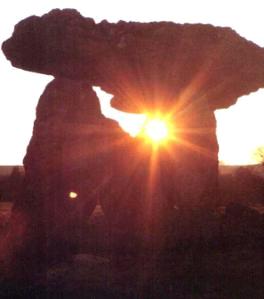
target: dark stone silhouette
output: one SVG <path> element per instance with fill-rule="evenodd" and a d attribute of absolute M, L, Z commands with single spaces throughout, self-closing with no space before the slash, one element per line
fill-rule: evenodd
<path fill-rule="evenodd" d="M 85 79 L 115 95 L 117 106 L 121 106 L 128 110 L 142 110 L 140 104 L 158 105 L 160 110 L 160 105 L 173 104 L 185 93 L 185 100 L 192 102 L 199 100 L 207 100 L 211 109 L 227 107 L 235 102 L 238 97 L 256 90 L 264 85 L 264 56 L 263 49 L 241 37 L 233 29 L 200 24 L 177 24 L 170 22 L 164 22 L 142 23 L 121 21 L 116 24 L 103 21 L 97 24 L 90 18 L 84 18 L 75 10 L 60 10 L 56 9 L 40 17 L 32 16 L 17 24 L 12 37 L 3 44 L 3 51 L 12 64 L 19 68 L 60 77 L 75 79 Z"/>
<path fill-rule="evenodd" d="M 138 23 L 121 21 L 115 24 L 106 21 L 96 24 L 92 19 L 83 17 L 75 10 L 54 10 L 40 17 L 32 16 L 17 24 L 12 37 L 2 44 L 3 51 L 13 66 L 26 70 L 52 75 L 56 78 L 47 87 L 39 101 L 33 134 L 24 161 L 27 186 L 23 199 L 15 206 L 28 214 L 32 236 L 27 242 L 37 237 L 42 257 L 47 243 L 52 248 L 47 251 L 55 256 L 47 258 L 58 260 L 71 252 L 68 234 L 77 235 L 81 229 L 82 215 L 90 215 L 99 199 L 111 225 L 121 229 L 120 236 L 142 233 L 161 236 L 165 228 L 160 224 L 168 218 L 168 212 L 177 206 L 187 219 L 191 219 L 192 211 L 213 207 L 216 196 L 218 172 L 218 146 L 216 136 L 216 122 L 213 111 L 234 104 L 239 96 L 252 92 L 264 86 L 264 50 L 241 37 L 231 29 L 199 24 L 175 24 L 171 22 Z M 155 111 L 170 112 L 177 128 L 177 138 L 182 141 L 172 146 L 169 154 L 165 151 L 159 152 L 157 176 L 150 191 L 148 185 L 150 150 L 141 151 L 140 139 L 131 140 L 113 121 L 107 120 L 101 115 L 97 98 L 91 88 L 94 84 L 114 95 L 112 105 L 122 110 L 134 112 Z M 76 200 L 68 198 L 72 190 L 78 195 Z M 183 220 L 187 230 L 190 223 Z M 203 211 L 197 219 L 202 219 Z M 150 233 L 150 226 L 154 227 Z"/>
<path fill-rule="evenodd" d="M 84 238 L 82 229 L 84 220 L 90 216 L 99 200 L 103 197 L 109 197 L 109 184 L 113 185 L 112 192 L 117 192 L 118 184 L 112 184 L 114 174 L 118 175 L 119 170 L 114 158 L 128 138 L 115 121 L 107 119 L 101 114 L 98 100 L 90 85 L 85 81 L 81 81 L 65 79 L 55 79 L 47 87 L 40 99 L 37 109 L 37 116 L 34 126 L 33 136 L 28 147 L 24 162 L 27 182 L 35 199 L 38 203 L 36 207 L 40 214 L 40 219 L 44 219 L 45 223 L 42 234 L 47 234 L 48 243 L 55 248 L 48 248 L 48 261 L 58 261 L 65 258 L 78 249 L 79 240 Z M 75 192 L 76 198 L 71 198 L 71 192 Z"/>
<path fill-rule="evenodd" d="M 116 24 L 103 21 L 97 24 L 90 18 L 84 18 L 75 10 L 60 10 L 56 9 L 40 17 L 32 16 L 17 24 L 12 37 L 3 44 L 3 51 L 13 65 L 23 69 L 75 80 L 85 80 L 91 84 L 99 86 L 114 95 L 112 105 L 126 111 L 141 112 L 145 110 L 175 111 L 172 118 L 179 127 L 189 131 L 180 134 L 186 143 L 180 150 L 186 156 L 180 168 L 186 169 L 197 168 L 189 171 L 184 176 L 180 175 L 182 181 L 181 185 L 188 185 L 190 181 L 204 173 L 204 166 L 198 167 L 208 162 L 207 175 L 203 175 L 205 181 L 209 180 L 207 185 L 211 185 L 211 177 L 213 182 L 217 179 L 218 149 L 215 133 L 216 125 L 212 110 L 233 105 L 238 97 L 256 90 L 264 85 L 264 53 L 263 49 L 241 37 L 233 29 L 200 24 L 177 24 L 170 22 L 141 23 L 120 21 Z M 189 153 L 188 144 L 193 143 L 196 150 Z M 191 177 L 189 181 L 183 182 L 183 177 Z M 196 186 L 204 184 L 198 180 Z"/>

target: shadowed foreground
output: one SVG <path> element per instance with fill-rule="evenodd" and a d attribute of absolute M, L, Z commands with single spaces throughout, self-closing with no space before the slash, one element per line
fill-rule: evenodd
<path fill-rule="evenodd" d="M 238 217 L 228 210 L 225 214 L 216 215 L 208 224 L 208 229 L 207 233 L 211 232 L 211 237 L 203 240 L 185 239 L 177 240 L 178 236 L 168 232 L 168 243 L 166 249 L 158 255 L 149 250 L 144 252 L 138 257 L 129 254 L 125 255 L 121 252 L 113 257 L 109 249 L 109 240 L 106 227 L 106 220 L 98 207 L 89 222 L 87 219 L 87 233 L 83 239 L 81 252 L 75 255 L 71 263 L 58 264 L 49 268 L 46 277 L 42 278 L 34 285 L 27 282 L 2 282 L 0 290 L 1 298 L 160 298 L 164 297 L 171 298 L 262 298 L 263 294 L 262 282 L 263 278 L 262 241 L 262 215 L 249 209 Z M 241 223 L 241 217 L 245 220 Z"/>

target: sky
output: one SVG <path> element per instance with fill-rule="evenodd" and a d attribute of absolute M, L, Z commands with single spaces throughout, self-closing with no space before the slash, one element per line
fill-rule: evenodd
<path fill-rule="evenodd" d="M 32 1 L 28 0 L 20 1 L 9 0 L 1 4 L 0 13 L 0 43 L 10 37 L 17 22 L 31 15 L 41 15 L 55 8 L 74 8 L 80 11 L 83 16 L 94 18 L 96 22 L 106 19 L 112 22 L 120 20 L 131 21 L 172 21 L 178 23 L 208 23 L 219 26 L 231 27 L 244 37 L 264 48 L 264 22 L 262 4 L 262 0 L 241 1 L 229 0 L 216 1 L 202 0 L 198 1 L 192 0 L 179 1 L 175 0 L 149 1 L 138 0 L 126 1 L 97 0 L 93 1 L 70 0 L 58 1 L 54 0 Z M 0 56 L 0 76 L 1 80 L 0 97 L 0 165 L 21 165 L 31 136 L 35 115 L 35 109 L 39 98 L 48 82 L 52 80 L 52 77 L 20 70 L 13 68 L 1 51 Z M 216 111 L 218 140 L 220 147 L 219 160 L 227 164 L 246 164 L 253 163 L 252 154 L 255 148 L 264 145 L 264 119 L 263 115 L 264 107 L 264 89 L 238 99 L 238 103 L 228 109 Z"/>

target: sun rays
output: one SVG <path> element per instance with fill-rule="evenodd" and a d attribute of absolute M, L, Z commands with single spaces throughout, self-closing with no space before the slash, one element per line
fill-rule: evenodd
<path fill-rule="evenodd" d="M 106 154 L 112 154 L 117 158 L 114 171 L 112 175 L 117 177 L 121 176 L 120 186 L 126 185 L 128 189 L 123 192 L 131 192 L 137 196 L 142 197 L 145 207 L 146 224 L 151 221 L 152 209 L 155 208 L 155 202 L 159 200 L 159 197 L 164 196 L 162 187 L 164 179 L 162 175 L 171 174 L 171 170 L 176 171 L 182 167 L 195 167 L 195 161 L 216 161 L 217 157 L 218 147 L 214 129 L 216 124 L 214 114 L 204 104 L 204 96 L 199 100 L 193 102 L 186 97 L 194 94 L 195 85 L 190 92 L 183 92 L 178 101 L 173 105 L 165 112 L 164 107 L 159 110 L 148 110 L 146 106 L 142 110 L 143 114 L 126 113 L 115 109 L 110 106 L 112 95 L 106 93 L 98 87 L 94 88 L 100 100 L 102 111 L 105 116 L 116 120 L 119 124 L 121 128 L 118 137 L 113 139 L 104 150 Z M 133 190 L 138 188 L 140 186 L 138 193 Z M 209 123 L 203 121 L 209 118 Z M 111 130 L 109 129 L 109 136 L 111 136 Z M 99 149 L 97 154 L 99 154 L 102 149 Z M 142 229 L 148 230 L 148 226 Z"/>
<path fill-rule="evenodd" d="M 191 112 L 197 108 L 197 103 L 193 104 L 187 99 L 187 95 L 193 94 L 195 87 L 189 87 L 190 92 L 184 91 L 180 97 L 165 115 L 162 111 L 147 112 L 147 107 L 143 111 L 147 114 L 138 114 L 121 112 L 111 107 L 110 103 L 112 95 L 105 92 L 98 87 L 93 89 L 95 90 L 100 100 L 103 114 L 107 117 L 115 119 L 125 131 L 134 137 L 140 137 L 143 142 L 152 143 L 152 149 L 156 151 L 161 144 L 171 155 L 175 155 L 175 144 L 180 147 L 185 147 L 195 152 L 208 157 L 214 157 L 205 146 L 195 142 L 198 138 L 207 140 L 207 136 L 211 136 L 215 134 L 212 128 L 198 124 L 187 127 L 192 121 L 195 116 Z M 200 104 L 202 105 L 204 100 L 200 100 Z"/>

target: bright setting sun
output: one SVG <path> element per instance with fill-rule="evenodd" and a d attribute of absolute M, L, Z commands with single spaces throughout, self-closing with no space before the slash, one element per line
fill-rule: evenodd
<path fill-rule="evenodd" d="M 136 136 L 140 136 L 145 139 L 146 142 L 151 143 L 155 146 L 166 145 L 168 141 L 172 140 L 174 136 L 173 135 L 174 131 L 170 122 L 167 117 L 163 116 L 159 114 L 156 114 L 152 116 L 145 116 L 145 122 L 141 124 L 140 128 L 136 135 Z"/>
<path fill-rule="evenodd" d="M 169 133 L 168 128 L 168 127 L 165 121 L 158 119 L 152 119 L 148 121 L 147 122 L 143 129 L 147 137 L 151 139 L 153 142 L 158 143 L 159 143 L 167 139 Z"/>
<path fill-rule="evenodd" d="M 262 98 L 264 95 L 264 91 L 258 91 L 259 96 L 252 100 L 252 106 L 248 106 L 247 96 L 242 97 L 237 104 L 232 106 L 228 109 L 217 110 L 215 114 L 217 121 L 217 135 L 219 146 L 219 159 L 220 163 L 230 165 L 240 165 L 255 164 L 260 162 L 254 156 L 255 149 L 260 147 L 261 139 L 259 134 L 252 134 L 256 128 L 263 127 L 262 109 L 256 109 L 255 106 L 262 107 Z M 113 96 L 105 92 L 100 87 L 93 87 L 100 101 L 102 113 L 107 117 L 116 120 L 125 132 L 134 137 L 141 133 L 148 138 L 153 140 L 156 144 L 161 141 L 174 139 L 172 135 L 170 123 L 165 117 L 158 114 L 150 115 L 127 113 L 118 110 L 111 107 L 111 100 Z"/>
<path fill-rule="evenodd" d="M 156 144 L 160 144 L 172 137 L 171 126 L 169 120 L 165 117 L 157 113 L 150 115 L 140 114 L 126 113 L 113 108 L 112 108 L 110 103 L 112 98 L 112 95 L 105 92 L 99 87 L 93 87 L 100 101 L 102 113 L 107 117 L 117 120 L 124 131 L 128 133 L 130 136 L 135 137 L 139 135 L 152 142 Z"/>

